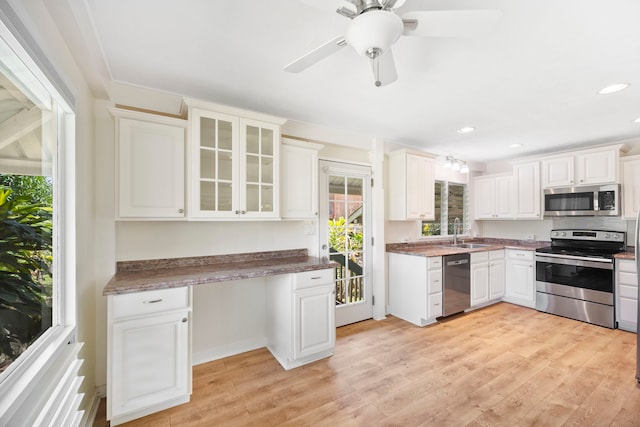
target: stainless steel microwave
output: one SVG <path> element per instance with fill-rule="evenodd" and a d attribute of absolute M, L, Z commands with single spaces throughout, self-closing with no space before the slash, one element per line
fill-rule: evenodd
<path fill-rule="evenodd" d="M 544 190 L 544 216 L 617 216 L 621 214 L 620 197 L 620 184 L 609 184 L 611 185 L 574 187 L 548 188 Z"/>

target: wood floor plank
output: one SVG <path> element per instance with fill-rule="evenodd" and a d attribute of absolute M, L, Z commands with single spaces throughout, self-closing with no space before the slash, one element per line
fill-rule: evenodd
<path fill-rule="evenodd" d="M 505 303 L 495 305 L 450 318 L 431 326 L 420 328 L 392 316 L 380 321 L 367 321 L 338 328 L 335 356 L 289 371 L 283 370 L 266 349 L 260 349 L 194 367 L 193 395 L 189 403 L 125 424 L 129 427 L 152 426 L 176 427 L 219 426 L 479 426 L 640 426 L 640 391 L 635 382 L 636 334 L 603 328 Z"/>

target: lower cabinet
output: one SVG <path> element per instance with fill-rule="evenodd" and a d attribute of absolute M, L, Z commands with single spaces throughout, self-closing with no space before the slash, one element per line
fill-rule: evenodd
<path fill-rule="evenodd" d="M 332 269 L 314 271 L 269 277 L 266 284 L 267 314 L 267 347 L 280 364 L 287 370 L 332 355 L 335 345 L 335 288 Z"/>
<path fill-rule="evenodd" d="M 389 312 L 393 315 L 419 326 L 423 326 L 436 322 L 436 318 L 442 316 L 442 257 L 427 257 L 390 253 L 388 257 L 389 275 Z"/>
<path fill-rule="evenodd" d="M 191 289 L 187 287 L 108 296 L 109 337 L 108 344 L 107 414 L 111 427 L 188 401 L 191 393 L 191 348 L 190 341 L 191 307 Z"/>
<path fill-rule="evenodd" d="M 633 332 L 637 332 L 638 311 L 638 280 L 636 264 L 636 260 L 624 260 L 618 259 L 616 262 L 616 305 L 615 309 L 618 328 Z"/>
<path fill-rule="evenodd" d="M 534 252 L 527 250 L 516 250 L 506 249 L 506 277 L 504 301 L 532 308 L 535 308 L 536 296 L 535 285 Z"/>
<path fill-rule="evenodd" d="M 478 307 L 486 304 L 490 302 L 495 302 L 501 299 L 504 295 L 505 279 L 505 273 L 504 250 L 476 252 L 470 253 L 471 300 L 471 307 Z"/>

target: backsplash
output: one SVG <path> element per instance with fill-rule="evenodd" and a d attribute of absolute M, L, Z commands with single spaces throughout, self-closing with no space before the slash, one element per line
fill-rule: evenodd
<path fill-rule="evenodd" d="M 553 218 L 553 229 L 582 229 L 605 230 L 625 232 L 627 231 L 628 221 L 620 218 L 602 217 L 567 217 Z"/>

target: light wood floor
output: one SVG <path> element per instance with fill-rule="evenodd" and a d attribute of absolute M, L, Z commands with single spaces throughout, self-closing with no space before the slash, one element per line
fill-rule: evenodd
<path fill-rule="evenodd" d="M 336 353 L 333 357 L 285 372 L 265 348 L 194 367 L 193 395 L 189 403 L 125 424 L 129 426 L 333 426 L 640 426 L 640 391 L 635 380 L 636 335 L 554 316 L 506 303 L 496 305 L 452 318 L 433 326 L 420 328 L 393 317 L 383 321 L 366 321 L 337 329 Z M 105 425 L 103 411 L 95 425 Z"/>

